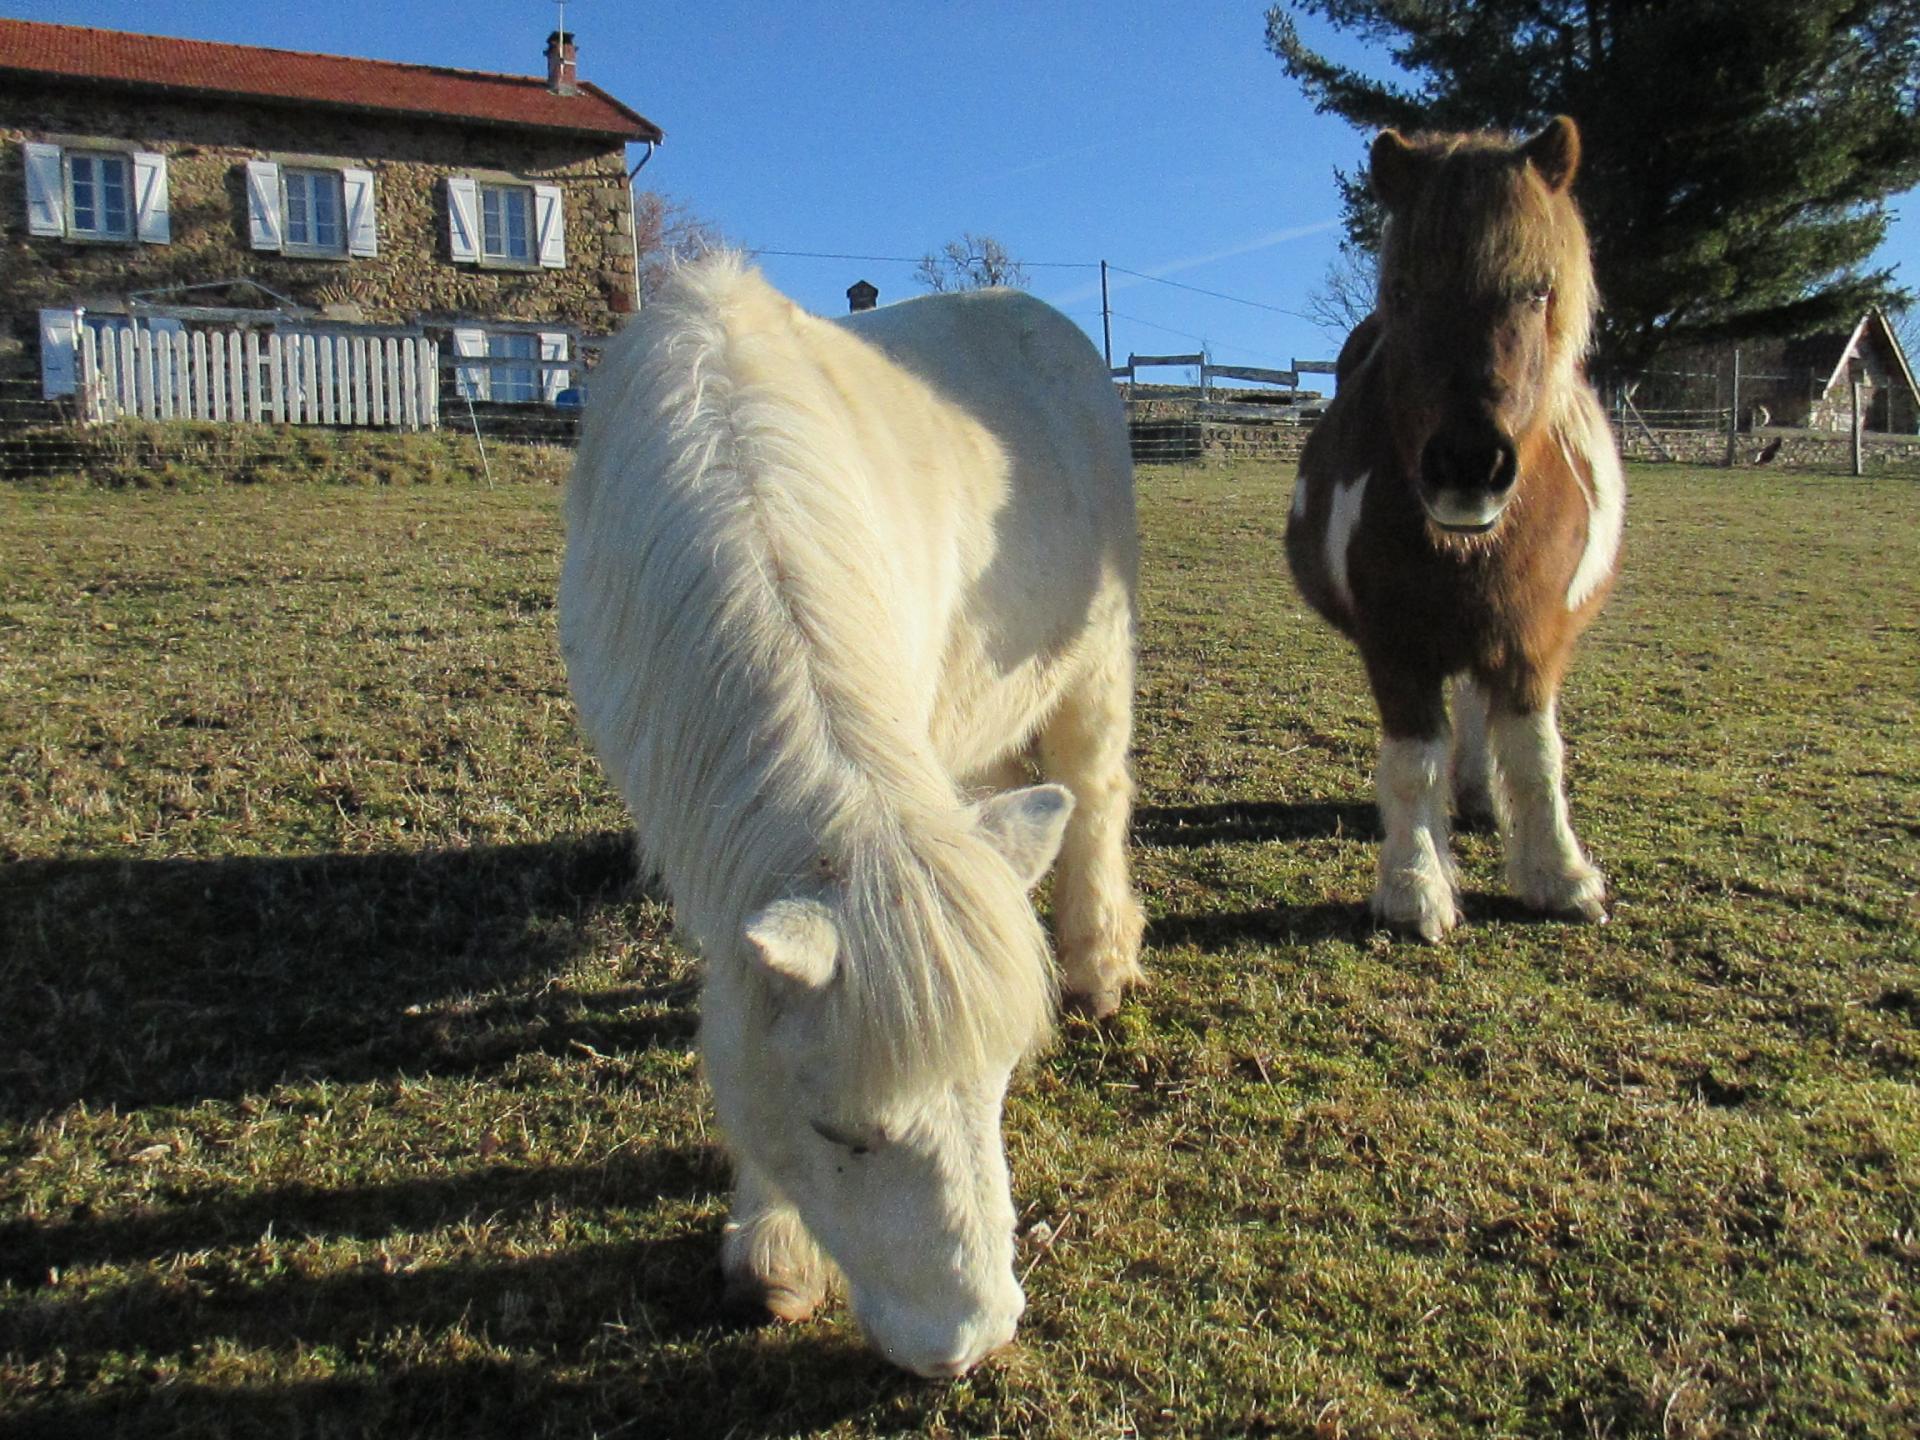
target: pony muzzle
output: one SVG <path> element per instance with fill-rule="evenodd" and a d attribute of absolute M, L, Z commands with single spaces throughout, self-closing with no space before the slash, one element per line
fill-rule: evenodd
<path fill-rule="evenodd" d="M 896 1365 L 929 1379 L 956 1379 L 1012 1341 L 1025 1308 L 1025 1296 L 1009 1273 L 1003 1286 L 993 1286 L 995 1294 L 956 1313 L 938 1313 L 861 1292 L 856 1285 L 850 1297 L 854 1316 L 872 1347 Z"/>
<path fill-rule="evenodd" d="M 1484 534 L 1495 528 L 1511 498 L 1518 473 L 1518 453 L 1512 441 L 1492 425 L 1436 432 L 1422 449 L 1416 489 L 1424 510 L 1435 525 L 1450 534 Z"/>

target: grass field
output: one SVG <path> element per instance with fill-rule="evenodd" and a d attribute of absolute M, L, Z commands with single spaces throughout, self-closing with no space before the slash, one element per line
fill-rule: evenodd
<path fill-rule="evenodd" d="M 1915 483 L 1636 469 L 1624 577 L 1564 696 L 1575 820 L 1618 896 L 1606 928 L 1537 923 L 1501 897 L 1491 839 L 1463 837 L 1468 926 L 1438 949 L 1391 943 L 1364 920 L 1373 859 L 1372 716 L 1354 657 L 1302 611 L 1278 560 L 1289 475 L 1255 467 L 1142 473 L 1145 578 L 1136 865 L 1151 916 L 1150 988 L 1104 1029 L 1074 1020 L 1016 1082 L 1007 1125 L 1030 1307 L 1017 1347 L 958 1384 L 918 1383 L 863 1352 L 842 1306 L 803 1328 L 727 1329 L 712 1272 L 727 1179 L 694 1060 L 696 974 L 661 901 L 630 889 L 622 817 L 575 732 L 552 632 L 559 535 L 556 489 L 245 487 L 176 494 L 0 491 L 0 1298 L 0 1430 L 11 1436 L 1284 1436 L 1893 1436 L 1920 1433 L 1920 495 Z"/>

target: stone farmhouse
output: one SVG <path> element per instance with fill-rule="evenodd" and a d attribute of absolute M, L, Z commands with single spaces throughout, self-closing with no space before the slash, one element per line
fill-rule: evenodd
<path fill-rule="evenodd" d="M 550 35 L 544 77 L 488 73 L 0 19 L 0 384 L 33 380 L 35 393 L 54 405 L 74 390 L 76 348 L 86 336 L 213 325 L 276 331 L 429 336 L 454 356 L 488 356 L 497 363 L 458 371 L 465 392 L 500 404 L 553 402 L 572 372 L 555 365 L 503 366 L 500 359 L 576 360 L 581 340 L 609 333 L 638 300 L 628 146 L 657 144 L 664 135 L 651 121 L 578 76 L 574 37 Z"/>

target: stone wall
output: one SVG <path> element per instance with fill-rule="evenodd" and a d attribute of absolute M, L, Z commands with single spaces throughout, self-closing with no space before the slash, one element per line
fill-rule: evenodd
<path fill-rule="evenodd" d="M 1736 466 L 1751 466 L 1776 440 L 1780 443 L 1766 463 L 1788 468 L 1846 469 L 1851 465 L 1851 437 L 1829 431 L 1768 428 L 1740 434 L 1735 447 Z M 1664 457 L 1639 427 L 1630 426 L 1622 439 L 1622 454 L 1631 460 L 1662 460 L 1699 465 L 1723 465 L 1726 458 L 1726 433 L 1719 431 L 1654 429 L 1660 446 L 1667 452 Z M 1868 433 L 1863 442 L 1863 457 L 1866 470 L 1920 467 L 1920 437 Z"/>
<path fill-rule="evenodd" d="M 457 318 L 545 323 L 605 334 L 634 305 L 631 200 L 620 142 L 537 130 L 340 113 L 225 99 L 156 97 L 11 83 L 0 94 L 0 373 L 37 365 L 37 311 L 41 306 L 77 304 L 112 310 L 131 292 L 246 277 L 335 319 L 441 326 Z M 167 244 L 86 242 L 27 234 L 23 140 L 78 144 L 90 139 L 167 156 L 172 240 Z M 295 258 L 250 247 L 244 164 L 249 158 L 366 169 L 374 172 L 379 254 L 365 258 Z M 489 269 L 449 259 L 445 178 L 459 173 L 558 184 L 564 193 L 566 268 Z"/>

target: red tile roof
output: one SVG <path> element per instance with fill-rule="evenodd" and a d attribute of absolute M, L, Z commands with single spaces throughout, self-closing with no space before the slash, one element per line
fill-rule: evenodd
<path fill-rule="evenodd" d="M 637 141 L 659 141 L 664 135 L 656 125 L 591 84 L 581 82 L 575 95 L 550 92 L 543 77 L 510 75 L 145 35 L 91 28 L 0 19 L 0 70 L 113 86 L 241 97 L 262 101 L 425 116 L 465 123 L 558 130 Z"/>

